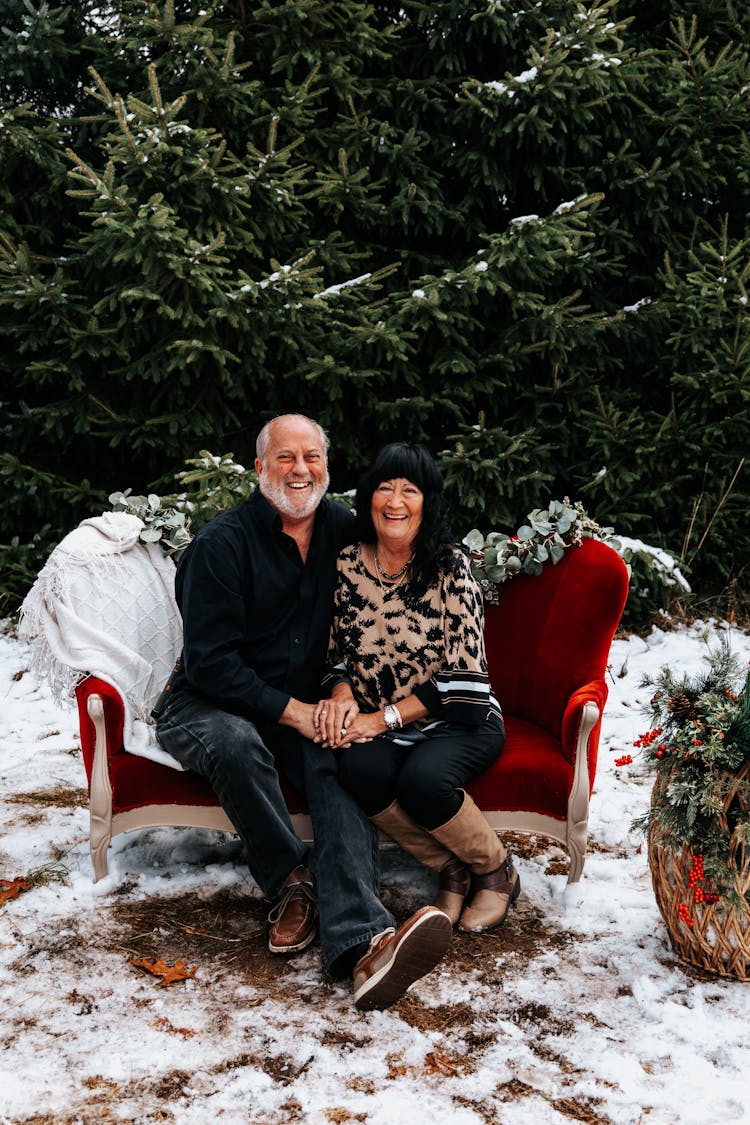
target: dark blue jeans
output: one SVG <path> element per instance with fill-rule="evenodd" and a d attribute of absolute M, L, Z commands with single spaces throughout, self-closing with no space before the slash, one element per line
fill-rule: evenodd
<path fill-rule="evenodd" d="M 379 899 L 378 836 L 356 801 L 340 786 L 334 754 L 306 740 L 293 729 L 269 722 L 257 723 L 217 708 L 199 693 L 183 690 L 175 697 L 157 723 L 157 737 L 162 746 L 183 765 L 206 777 L 246 846 L 250 872 L 264 894 L 273 899 L 294 867 L 308 864 L 308 850 L 294 832 L 279 783 L 278 770 L 305 796 L 311 815 L 314 838 L 313 868 L 316 876 L 320 918 L 321 945 L 326 966 L 333 976 L 347 975 L 374 935 L 395 923 Z"/>

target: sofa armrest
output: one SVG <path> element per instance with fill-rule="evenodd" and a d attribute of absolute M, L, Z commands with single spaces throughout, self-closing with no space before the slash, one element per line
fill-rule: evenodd
<path fill-rule="evenodd" d="M 96 744 L 96 730 L 91 714 L 92 696 L 98 697 L 101 701 L 103 729 L 105 733 L 106 755 L 108 760 L 123 751 L 124 705 L 119 692 L 109 683 L 96 677 L 89 676 L 78 685 L 75 692 L 78 706 L 81 742 L 85 766 L 90 783 Z"/>
<path fill-rule="evenodd" d="M 577 770 L 585 765 L 588 776 L 588 792 L 593 786 L 596 768 L 599 734 L 604 706 L 608 695 L 607 685 L 602 678 L 590 682 L 578 689 L 570 696 L 563 716 L 561 736 L 563 752 L 566 758 Z M 581 753 L 585 758 L 581 762 Z"/>

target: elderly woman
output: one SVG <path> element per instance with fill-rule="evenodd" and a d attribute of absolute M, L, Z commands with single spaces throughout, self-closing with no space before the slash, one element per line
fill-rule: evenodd
<path fill-rule="evenodd" d="M 317 704 L 318 741 L 339 751 L 339 777 L 378 828 L 439 875 L 440 889 L 435 904 L 465 931 L 489 932 L 502 924 L 520 889 L 519 877 L 505 848 L 463 786 L 498 759 L 505 737 L 501 711 L 488 683 L 483 637 L 483 601 L 466 554 L 451 541 L 440 471 L 425 447 L 398 442 L 385 446 L 361 481 L 356 495 L 360 540 L 339 554 L 327 687 L 331 696 Z"/>

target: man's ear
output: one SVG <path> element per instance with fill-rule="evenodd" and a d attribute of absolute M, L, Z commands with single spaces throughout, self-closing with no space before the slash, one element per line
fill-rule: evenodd
<path fill-rule="evenodd" d="M 256 457 L 254 461 L 254 467 L 257 474 L 260 479 L 263 471 L 263 464 L 261 460 Z"/>

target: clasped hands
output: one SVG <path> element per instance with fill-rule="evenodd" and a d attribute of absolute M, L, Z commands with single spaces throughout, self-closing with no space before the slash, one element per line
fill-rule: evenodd
<path fill-rule="evenodd" d="M 366 742 L 380 735 L 387 729 L 380 712 L 370 713 L 361 713 L 357 704 L 353 698 L 338 699 L 330 698 L 319 701 L 315 706 L 313 713 L 313 722 L 315 730 L 314 742 L 325 748 L 334 749 L 346 748 L 352 744 Z"/>

